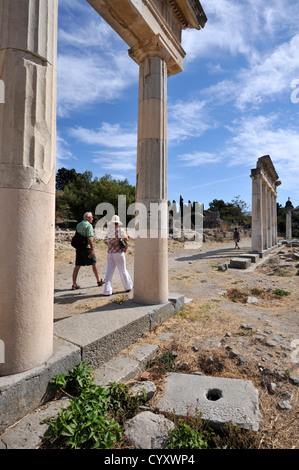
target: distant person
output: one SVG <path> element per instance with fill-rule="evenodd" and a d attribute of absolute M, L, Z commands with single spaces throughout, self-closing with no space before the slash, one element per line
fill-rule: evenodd
<path fill-rule="evenodd" d="M 93 240 L 94 233 L 92 225 L 93 216 L 91 212 L 86 212 L 83 217 L 83 220 L 77 224 L 76 229 L 77 232 L 84 237 L 86 237 L 86 244 L 85 248 L 81 249 L 76 249 L 76 256 L 75 267 L 73 273 L 72 280 L 73 278 L 72 291 L 81 288 L 77 283 L 77 277 L 81 266 L 92 266 L 92 269 L 97 281 L 98 286 L 102 286 L 104 282 L 99 276 L 96 257 L 95 254 Z"/>
<path fill-rule="evenodd" d="M 235 228 L 234 233 L 234 239 L 235 245 L 235 249 L 239 249 L 239 245 L 238 244 L 240 240 L 240 236 L 239 232 L 237 228 Z"/>
<path fill-rule="evenodd" d="M 119 227 L 122 224 L 118 216 L 114 215 L 111 220 L 107 232 L 108 247 L 107 252 L 107 267 L 106 271 L 105 282 L 104 295 L 112 295 L 112 280 L 115 269 L 117 267 L 119 272 L 122 283 L 125 291 L 128 292 L 133 289 L 133 283 L 129 274 L 126 268 L 126 264 L 125 251 L 120 247 L 119 240 L 120 238 L 127 241 L 129 237 L 124 229 Z"/>

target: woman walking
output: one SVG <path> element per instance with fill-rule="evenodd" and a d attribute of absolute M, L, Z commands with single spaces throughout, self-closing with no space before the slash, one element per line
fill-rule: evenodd
<path fill-rule="evenodd" d="M 119 239 L 128 240 L 128 237 L 125 230 L 119 226 L 122 224 L 118 216 L 114 215 L 110 222 L 110 226 L 107 231 L 108 244 L 107 257 L 107 267 L 106 271 L 105 282 L 104 295 L 111 295 L 113 291 L 112 286 L 112 280 L 115 269 L 117 267 L 119 272 L 122 283 L 125 291 L 128 292 L 133 289 L 133 283 L 131 278 L 126 268 L 126 263 L 125 252 L 120 246 Z"/>

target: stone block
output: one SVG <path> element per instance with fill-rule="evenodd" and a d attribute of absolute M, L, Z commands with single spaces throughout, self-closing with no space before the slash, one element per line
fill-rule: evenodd
<path fill-rule="evenodd" d="M 260 417 L 258 401 L 258 392 L 253 386 L 251 382 L 239 379 L 233 379 L 183 374 L 176 373 L 172 373 L 167 378 L 163 397 L 157 402 L 157 409 L 161 412 L 171 412 L 178 416 L 183 416 L 201 414 L 201 418 L 216 428 L 226 423 L 230 422 L 245 429 L 258 430 Z"/>
<path fill-rule="evenodd" d="M 94 371 L 94 382 L 98 385 L 103 386 L 107 386 L 111 382 L 126 382 L 134 378 L 141 373 L 141 370 L 139 362 L 135 360 L 122 355 L 109 361 Z"/>
<path fill-rule="evenodd" d="M 154 358 L 159 350 L 159 346 L 154 344 L 144 344 L 139 346 L 138 346 L 132 350 L 130 354 L 137 360 L 140 362 L 141 367 L 145 367 L 148 361 Z"/>
<path fill-rule="evenodd" d="M 69 408 L 70 400 L 65 398 L 60 400 L 56 400 L 47 404 L 45 408 L 37 410 L 33 413 L 28 415 L 21 420 L 14 426 L 6 430 L 0 437 L 0 449 L 14 449 L 18 450 L 23 449 L 36 449 L 42 442 L 45 433 L 50 425 L 42 422 L 48 418 L 57 417 L 62 408 Z"/>
<path fill-rule="evenodd" d="M 248 258 L 240 258 L 235 257 L 230 260 L 229 268 L 243 269 L 247 269 L 251 264 L 251 260 Z"/>
<path fill-rule="evenodd" d="M 244 254 L 240 254 L 239 257 L 242 258 L 248 258 L 250 259 L 252 263 L 257 263 L 259 259 L 259 255 L 254 253 L 246 253 Z"/>
<path fill-rule="evenodd" d="M 70 317 L 55 323 L 54 327 L 54 331 L 57 336 L 80 347 L 82 352 L 82 360 L 88 363 L 95 369 L 115 357 L 123 350 L 135 342 L 145 333 L 172 316 L 184 305 L 184 296 L 177 294 L 171 294 L 169 302 L 163 304 L 146 306 L 138 304 L 131 299 L 120 306 L 116 304 L 110 304 L 82 314 Z"/>
<path fill-rule="evenodd" d="M 155 414 L 150 411 L 146 411 L 136 415 L 135 417 L 127 421 L 125 427 L 125 435 L 131 444 L 137 449 L 163 449 L 166 447 L 168 439 L 168 430 L 174 429 L 174 423 L 166 418 L 162 415 Z"/>
<path fill-rule="evenodd" d="M 0 432 L 15 423 L 26 415 L 46 402 L 53 397 L 54 391 L 49 385 L 49 382 L 55 375 L 64 373 L 76 366 L 81 361 L 81 353 L 80 348 L 70 343 L 54 338 L 54 352 L 52 357 L 41 366 L 37 367 L 25 372 L 9 376 L 0 377 Z"/>

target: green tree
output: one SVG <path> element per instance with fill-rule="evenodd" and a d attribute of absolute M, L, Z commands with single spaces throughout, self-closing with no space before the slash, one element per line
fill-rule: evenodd
<path fill-rule="evenodd" d="M 77 177 L 78 175 L 75 169 L 67 170 L 69 169 L 63 168 L 59 168 L 56 174 L 56 191 L 60 191 L 61 190 L 63 191 L 66 185 L 71 182 L 76 182 Z"/>
<path fill-rule="evenodd" d="M 118 196 L 123 194 L 126 198 L 126 208 L 135 201 L 135 187 L 129 184 L 128 180 L 116 180 L 107 174 L 100 178 L 93 179 L 92 172 L 86 171 L 83 173 L 78 173 L 74 170 L 67 170 L 63 168 L 58 170 L 59 174 L 58 182 L 57 186 L 62 189 L 57 190 L 56 195 L 56 215 L 62 218 L 66 218 L 78 220 L 82 220 L 82 216 L 86 211 L 90 211 L 94 212 L 98 204 L 105 202 L 113 205 L 116 213 L 118 205 Z"/>
<path fill-rule="evenodd" d="M 215 199 L 209 203 L 209 210 L 214 211 L 218 211 L 222 220 L 227 222 L 232 225 L 240 225 L 249 223 L 249 219 L 247 214 L 246 214 L 249 208 L 245 201 L 241 200 L 239 195 L 233 198 L 231 202 L 226 203 L 222 200 Z"/>

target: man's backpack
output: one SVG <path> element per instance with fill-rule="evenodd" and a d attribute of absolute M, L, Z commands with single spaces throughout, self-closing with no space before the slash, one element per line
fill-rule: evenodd
<path fill-rule="evenodd" d="M 77 250 L 84 250 L 87 246 L 87 238 L 76 231 L 76 232 L 71 241 L 71 245 Z"/>

